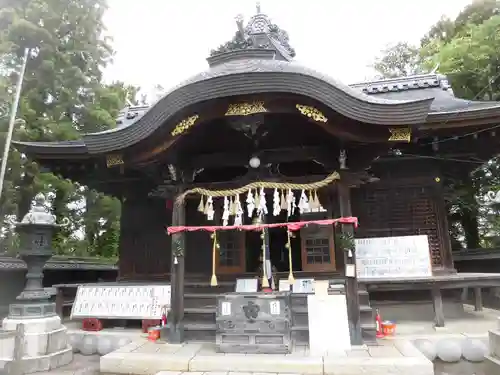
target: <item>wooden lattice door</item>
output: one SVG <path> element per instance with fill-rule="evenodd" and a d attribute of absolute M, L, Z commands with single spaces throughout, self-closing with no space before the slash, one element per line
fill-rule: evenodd
<path fill-rule="evenodd" d="M 231 230 L 226 230 L 217 232 L 217 239 L 220 247 L 216 253 L 216 257 L 217 273 L 223 274 L 240 273 L 244 272 L 246 267 L 245 262 L 246 257 L 245 248 L 245 234 L 243 231 Z"/>
<path fill-rule="evenodd" d="M 310 225 L 310 226 L 302 228 L 300 232 L 301 242 L 302 271 L 319 272 L 328 272 L 336 270 L 335 262 L 334 243 L 333 226 L 328 226 Z"/>

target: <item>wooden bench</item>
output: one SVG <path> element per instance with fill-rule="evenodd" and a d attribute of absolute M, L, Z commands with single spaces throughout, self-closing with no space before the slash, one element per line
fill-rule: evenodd
<path fill-rule="evenodd" d="M 482 288 L 495 287 L 500 287 L 500 274 L 464 273 L 459 274 L 441 275 L 422 278 L 410 279 L 358 279 L 360 283 L 365 284 L 369 292 L 392 291 L 429 290 L 431 295 L 435 316 L 435 327 L 445 327 L 445 322 L 442 295 L 442 290 L 446 290 L 457 289 L 462 290 L 462 302 L 464 301 L 465 289 L 473 288 L 474 292 L 474 301 L 475 311 L 483 311 Z"/>

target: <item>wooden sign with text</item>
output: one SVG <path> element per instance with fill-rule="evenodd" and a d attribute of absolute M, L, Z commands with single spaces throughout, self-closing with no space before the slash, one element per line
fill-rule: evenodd
<path fill-rule="evenodd" d="M 426 235 L 419 235 L 415 236 L 386 237 L 380 238 L 364 238 L 355 240 L 356 248 L 356 270 L 357 277 L 362 279 L 391 278 L 405 278 L 428 277 L 432 276 L 432 271 L 428 239 Z"/>
<path fill-rule="evenodd" d="M 171 285 L 113 285 L 109 286 L 103 285 L 85 285 L 79 286 L 72 309 L 71 318 L 127 319 L 160 319 L 162 314 L 162 308 L 165 306 L 170 306 L 171 292 Z"/>

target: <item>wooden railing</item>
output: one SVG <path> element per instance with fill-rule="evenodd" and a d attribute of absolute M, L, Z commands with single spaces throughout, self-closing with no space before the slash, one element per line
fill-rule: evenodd
<path fill-rule="evenodd" d="M 53 286 L 56 290 L 56 297 L 55 301 L 56 305 L 56 312 L 61 319 L 63 319 L 65 314 L 65 308 L 71 308 L 74 302 L 77 292 L 78 286 L 83 284 L 58 284 Z"/>
<path fill-rule="evenodd" d="M 464 249 L 456 250 L 452 251 L 452 254 L 454 261 L 474 260 L 489 259 L 500 259 L 500 248 L 479 248 L 475 249 Z"/>

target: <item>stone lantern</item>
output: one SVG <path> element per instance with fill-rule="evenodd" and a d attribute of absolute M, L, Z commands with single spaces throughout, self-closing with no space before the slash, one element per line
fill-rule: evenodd
<path fill-rule="evenodd" d="M 20 238 L 20 256 L 25 262 L 27 266 L 26 281 L 25 287 L 14 303 L 9 306 L 9 316 L 3 320 L 3 330 L 15 331 L 19 324 L 24 324 L 24 346 L 21 350 L 22 354 L 22 366 L 25 373 L 45 371 L 68 364 L 72 361 L 72 349 L 68 344 L 66 328 L 61 323 L 61 319 L 56 313 L 55 304 L 49 300 L 54 293 L 52 289 L 44 289 L 43 284 L 43 268 L 52 255 L 52 239 L 56 230 L 65 224 L 60 225 L 56 223 L 55 216 L 49 213 L 46 207 L 46 197 L 40 193 L 35 198 L 35 202 L 32 208 L 16 226 L 16 230 Z"/>

